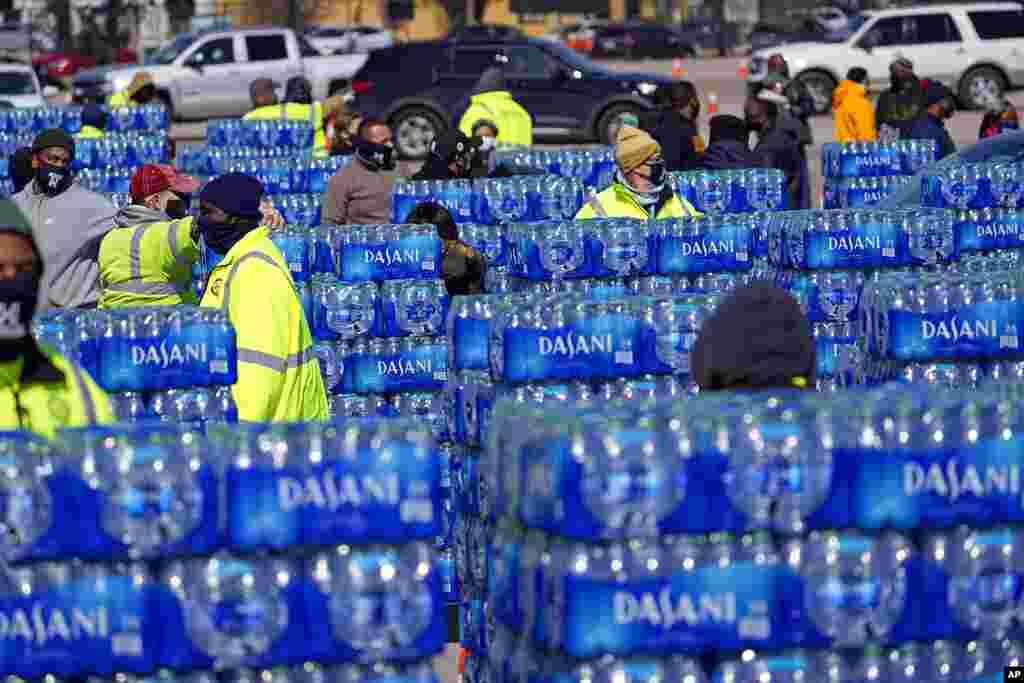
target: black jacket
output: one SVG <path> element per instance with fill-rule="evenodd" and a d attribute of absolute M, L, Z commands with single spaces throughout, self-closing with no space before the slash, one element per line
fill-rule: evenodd
<path fill-rule="evenodd" d="M 733 170 L 751 168 L 757 168 L 763 166 L 763 160 L 742 142 L 727 139 L 713 142 L 707 148 L 702 156 L 699 167 L 705 170 Z"/>
<path fill-rule="evenodd" d="M 790 209 L 810 209 L 810 191 L 808 163 L 800 143 L 799 121 L 784 113 L 780 113 L 773 125 L 761 134 L 754 152 L 762 158 L 764 167 L 780 169 L 786 176 Z"/>
<path fill-rule="evenodd" d="M 924 88 L 919 80 L 916 79 L 908 84 L 895 84 L 879 96 L 876 107 L 876 125 L 879 129 L 883 125 L 887 125 L 899 131 L 901 137 L 906 137 L 915 121 L 919 119 L 926 109 Z"/>
<path fill-rule="evenodd" d="M 429 154 L 421 169 L 410 179 L 416 181 L 439 181 L 456 179 L 449 168 L 449 164 L 434 154 Z"/>
<path fill-rule="evenodd" d="M 667 171 L 684 171 L 693 170 L 698 167 L 699 157 L 695 141 L 699 134 L 697 127 L 691 120 L 672 110 L 661 110 L 646 115 L 641 122 L 643 128 L 655 138 L 661 146 Z"/>

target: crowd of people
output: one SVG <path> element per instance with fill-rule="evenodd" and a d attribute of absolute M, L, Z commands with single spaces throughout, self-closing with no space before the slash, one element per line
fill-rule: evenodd
<path fill-rule="evenodd" d="M 35 312 L 52 308 L 112 308 L 189 303 L 225 310 L 237 332 L 239 371 L 233 393 L 241 419 L 249 421 L 302 421 L 326 419 L 328 404 L 311 337 L 288 267 L 269 235 L 285 223 L 255 178 L 230 172 L 203 185 L 169 165 L 143 165 L 130 180 L 130 203 L 118 211 L 107 198 L 76 183 L 72 169 L 77 140 L 104 136 L 106 109 L 87 105 L 76 138 L 59 129 L 45 130 L 9 160 L 16 195 L 0 202 L 0 428 L 27 428 L 50 436 L 59 426 L 89 424 L 113 420 L 109 401 L 92 379 L 71 361 L 34 343 L 30 331 Z M 618 120 L 614 142 L 615 176 L 611 185 L 590 197 L 575 217 L 581 220 L 606 217 L 669 218 L 700 215 L 667 181 L 669 171 L 777 168 L 786 175 L 791 209 L 810 207 L 808 160 L 814 102 L 803 83 L 790 77 L 785 59 L 771 58 L 767 75 L 749 88 L 742 118 L 724 113 L 710 118 L 707 144 L 700 134 L 701 97 L 694 83 L 682 81 L 658 91 L 655 111 Z M 253 109 L 245 119 L 309 120 L 315 131 L 313 155 L 351 155 L 352 161 L 330 179 L 322 204 L 322 221 L 340 224 L 381 224 L 391 221 L 392 184 L 402 175 L 388 123 L 349 112 L 344 94 L 314 103 L 308 81 L 298 76 L 285 84 L 283 101 L 270 79 L 257 79 L 250 88 Z M 693 370 L 703 389 L 813 386 L 814 346 L 806 320 L 791 296 L 764 284 L 739 290 L 709 321 L 694 351 Z M 944 84 L 918 79 L 909 60 L 897 59 L 891 66 L 891 86 L 871 106 L 867 70 L 853 67 L 831 96 L 837 140 L 845 143 L 904 137 L 935 140 L 943 157 L 956 150 L 944 123 L 956 112 L 956 98 Z M 428 158 L 411 176 L 418 181 L 498 177 L 531 172 L 499 163 L 495 151 L 500 144 L 529 145 L 534 141 L 531 116 L 507 91 L 501 69 L 489 69 L 467 96 L 460 118 L 433 140 Z M 450 296 L 480 293 L 487 260 L 460 238 L 458 227 L 445 207 L 426 203 L 418 205 L 405 220 L 435 226 L 444 246 L 443 276 Z M 111 96 L 110 106 L 142 106 L 158 98 L 152 79 L 141 71 L 126 89 Z M 984 138 L 1016 125 L 1017 112 L 1004 98 L 991 98 L 979 135 Z M 219 257 L 198 300 L 190 286 L 192 268 L 204 246 Z"/>

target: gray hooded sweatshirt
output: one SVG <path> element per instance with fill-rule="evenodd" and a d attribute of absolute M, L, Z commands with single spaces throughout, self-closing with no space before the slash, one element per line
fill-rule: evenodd
<path fill-rule="evenodd" d="M 114 225 L 115 208 L 106 198 L 75 183 L 62 193 L 54 197 L 36 191 L 34 181 L 13 197 L 14 202 L 23 212 L 32 226 L 36 242 L 42 254 L 44 269 L 39 295 L 39 309 L 43 310 L 54 307 L 77 307 L 85 305 L 95 305 L 99 297 L 98 275 L 98 253 L 102 238 Z"/>

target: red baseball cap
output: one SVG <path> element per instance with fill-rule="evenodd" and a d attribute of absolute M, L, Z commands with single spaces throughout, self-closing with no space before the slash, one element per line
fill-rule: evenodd
<path fill-rule="evenodd" d="M 200 182 L 191 176 L 178 173 L 174 166 L 158 164 L 146 164 L 138 169 L 133 176 L 130 185 L 130 196 L 133 201 L 138 201 L 168 189 L 177 193 L 188 194 L 195 192 L 200 186 Z"/>

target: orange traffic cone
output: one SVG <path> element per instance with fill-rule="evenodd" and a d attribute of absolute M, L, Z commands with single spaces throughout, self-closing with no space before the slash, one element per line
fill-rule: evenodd
<path fill-rule="evenodd" d="M 460 647 L 458 662 L 458 671 L 460 678 L 464 675 L 467 655 L 467 650 Z"/>
<path fill-rule="evenodd" d="M 718 98 L 716 93 L 713 92 L 708 95 L 708 114 L 717 114 L 718 110 Z"/>
<path fill-rule="evenodd" d="M 672 78 L 680 78 L 685 75 L 686 75 L 686 71 L 683 67 L 683 61 L 680 57 L 673 60 L 672 67 Z"/>

